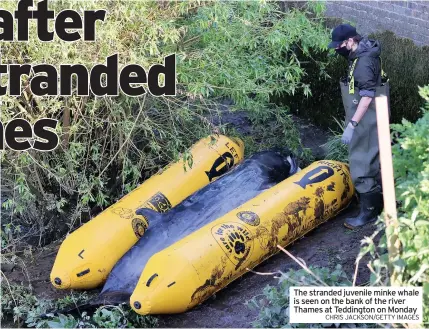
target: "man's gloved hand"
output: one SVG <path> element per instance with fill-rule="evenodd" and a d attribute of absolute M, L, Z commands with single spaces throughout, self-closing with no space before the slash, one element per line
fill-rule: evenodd
<path fill-rule="evenodd" d="M 341 140 L 343 144 L 350 144 L 354 131 L 355 128 L 350 122 L 344 131 L 344 132 L 342 136 Z"/>

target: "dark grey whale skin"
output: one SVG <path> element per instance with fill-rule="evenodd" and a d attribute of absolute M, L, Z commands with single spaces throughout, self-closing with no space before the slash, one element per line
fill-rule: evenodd
<path fill-rule="evenodd" d="M 199 190 L 166 213 L 159 213 L 147 208 L 138 209 L 136 213 L 145 216 L 149 222 L 149 227 L 143 236 L 116 264 L 109 275 L 100 295 L 92 304 L 109 304 L 128 303 L 143 270 L 151 256 L 178 241 L 207 224 L 231 211 L 259 194 L 263 191 L 275 185 L 297 172 L 298 166 L 294 157 L 288 151 L 262 151 L 251 156 L 229 172 L 212 183 Z"/>

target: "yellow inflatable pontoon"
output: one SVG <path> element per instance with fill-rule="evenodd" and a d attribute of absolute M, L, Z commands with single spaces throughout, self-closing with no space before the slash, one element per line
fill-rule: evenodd
<path fill-rule="evenodd" d="M 237 278 L 244 274 L 247 268 L 253 268 L 278 251 L 277 245 L 286 246 L 335 215 L 350 203 L 354 190 L 347 165 L 333 161 L 318 161 L 310 166 L 259 195 L 246 203 L 151 257 L 146 266 L 130 299 L 131 306 L 138 314 L 159 314 L 184 312 L 199 304 Z"/>
<path fill-rule="evenodd" d="M 195 192 L 227 172 L 233 166 L 243 160 L 244 144 L 240 139 L 233 139 L 223 136 L 210 136 L 196 143 L 191 150 L 193 161 L 192 168 L 185 171 L 183 160 L 168 166 L 162 173 L 153 176 L 129 194 L 94 218 L 70 234 L 63 242 L 59 250 L 50 276 L 52 284 L 59 289 L 89 289 L 97 287 L 104 282 L 115 264 L 136 242 L 144 233 L 148 226 L 146 219 L 135 214 L 135 210 L 143 207 L 147 207 L 159 212 L 164 212 L 176 205 Z"/>

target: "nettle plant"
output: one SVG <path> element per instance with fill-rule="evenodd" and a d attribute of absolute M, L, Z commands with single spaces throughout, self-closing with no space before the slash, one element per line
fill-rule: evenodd
<path fill-rule="evenodd" d="M 378 229 L 371 238 L 367 238 L 361 251 L 361 255 L 369 252 L 372 256 L 371 266 L 372 270 L 371 281 L 372 285 L 389 285 L 389 274 L 388 269 L 393 266 L 398 275 L 399 282 L 403 286 L 423 286 L 424 304 L 423 315 L 425 324 L 429 323 L 429 86 L 419 88 L 419 93 L 426 102 L 422 117 L 414 123 L 405 120 L 400 124 L 391 125 L 396 143 L 392 148 L 396 191 L 396 197 L 400 204 L 398 211 L 399 230 L 398 235 L 401 244 L 400 253 L 393 263 L 389 263 L 386 247 L 385 225 L 382 219 L 379 224 Z M 382 232 L 383 235 L 378 245 L 374 244 L 373 237 Z"/>

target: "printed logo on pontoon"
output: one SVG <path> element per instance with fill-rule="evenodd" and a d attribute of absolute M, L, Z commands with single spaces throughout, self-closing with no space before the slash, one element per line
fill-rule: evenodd
<path fill-rule="evenodd" d="M 263 226 L 261 226 L 257 228 L 256 232 L 256 236 L 259 242 L 261 249 L 266 250 L 268 250 L 270 245 L 271 237 L 271 236 L 267 228 Z"/>
<path fill-rule="evenodd" d="M 133 210 L 127 208 L 117 207 L 116 207 L 111 210 L 114 214 L 115 214 L 119 216 L 124 219 L 131 219 L 134 215 Z"/>
<path fill-rule="evenodd" d="M 226 173 L 234 164 L 234 159 L 233 155 L 229 152 L 225 152 L 220 157 L 216 159 L 211 168 L 210 171 L 205 171 L 205 172 L 208 177 L 210 182 L 215 178 L 220 176 Z"/>
<path fill-rule="evenodd" d="M 260 224 L 260 220 L 259 216 L 255 213 L 251 211 L 242 211 L 238 213 L 237 212 L 237 217 L 245 223 L 252 226 L 257 226 Z"/>
<path fill-rule="evenodd" d="M 224 252 L 232 263 L 236 265 L 236 269 L 243 264 L 249 257 L 253 249 L 253 238 L 251 233 L 246 227 L 233 222 L 219 224 L 213 227 L 211 231 L 213 236 L 217 242 L 220 247 Z"/>
<path fill-rule="evenodd" d="M 166 196 L 160 192 L 158 192 L 146 202 L 146 205 L 149 205 L 149 207 L 158 212 L 162 213 L 166 212 L 172 208 L 172 206 L 170 202 Z"/>
<path fill-rule="evenodd" d="M 135 234 L 137 238 L 141 238 L 144 234 L 147 229 L 147 225 L 145 221 L 139 218 L 134 218 L 132 221 L 132 227 Z"/>
<path fill-rule="evenodd" d="M 331 168 L 327 166 L 320 166 L 312 170 L 303 176 L 300 181 L 294 183 L 300 186 L 305 189 L 307 185 L 316 184 L 314 183 L 319 183 L 334 175 L 334 170 Z"/>

